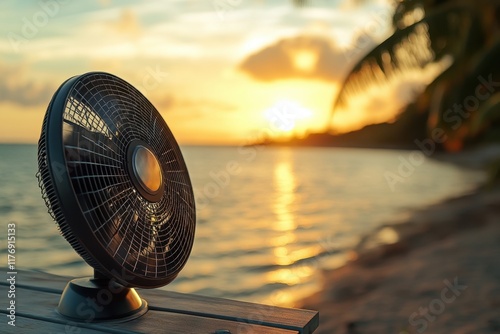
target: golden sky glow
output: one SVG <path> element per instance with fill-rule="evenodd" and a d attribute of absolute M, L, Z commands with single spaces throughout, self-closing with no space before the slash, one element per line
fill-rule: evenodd
<path fill-rule="evenodd" d="M 258 133 L 273 126 L 269 111 L 287 105 L 294 122 L 278 126 L 277 135 L 305 133 L 325 129 L 333 99 L 343 77 L 351 64 L 370 48 L 355 41 L 362 34 L 368 35 L 374 43 L 387 35 L 386 26 L 370 33 L 366 22 L 374 22 L 391 11 L 386 0 L 365 1 L 363 5 L 353 5 L 350 0 L 314 1 L 304 8 L 295 8 L 292 1 L 243 1 L 237 5 L 230 1 L 221 10 L 210 1 L 70 1 L 49 0 L 42 2 L 9 2 L 0 4 L 0 75 L 0 142 L 37 142 L 43 115 L 53 93 L 64 80 L 72 76 L 90 71 L 105 71 L 119 76 L 133 84 L 150 99 L 164 117 L 178 140 L 184 144 L 240 144 L 248 142 Z M 346 115 L 338 118 L 337 130 L 349 130 L 367 122 L 363 117 Z"/>

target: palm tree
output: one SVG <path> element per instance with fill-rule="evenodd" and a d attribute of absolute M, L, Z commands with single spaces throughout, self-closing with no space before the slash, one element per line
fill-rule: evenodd
<path fill-rule="evenodd" d="M 393 17 L 394 34 L 378 45 L 360 60 L 346 77 L 332 108 L 329 125 L 331 126 L 334 113 L 374 85 L 386 83 L 411 71 L 424 69 L 428 66 L 437 66 L 441 69 L 436 77 L 407 109 L 408 112 L 415 110 L 428 115 L 428 130 L 438 129 L 445 131 L 447 139 L 442 145 L 449 150 L 459 150 L 466 144 L 482 141 L 500 141 L 500 26 L 498 20 L 500 16 L 500 1 L 488 0 L 398 0 Z"/>

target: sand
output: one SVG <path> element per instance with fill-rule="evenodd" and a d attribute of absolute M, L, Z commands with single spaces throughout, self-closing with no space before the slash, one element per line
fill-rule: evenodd
<path fill-rule="evenodd" d="M 415 213 L 411 219 L 405 223 L 382 227 L 364 239 L 354 252 L 354 260 L 339 269 L 323 272 L 323 290 L 301 301 L 297 306 L 320 311 L 320 326 L 315 333 L 485 333 L 500 333 L 500 187 L 492 189 L 483 190 L 458 198 L 452 199 Z M 390 238 L 392 243 L 384 244 Z"/>

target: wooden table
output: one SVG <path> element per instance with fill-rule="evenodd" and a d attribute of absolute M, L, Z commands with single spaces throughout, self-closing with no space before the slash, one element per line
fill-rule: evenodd
<path fill-rule="evenodd" d="M 0 333 L 132 333 L 217 334 L 308 334 L 313 333 L 319 324 L 319 313 L 314 311 L 284 308 L 230 300 L 179 293 L 155 289 L 138 291 L 142 298 L 148 301 L 149 309 L 145 315 L 131 321 L 114 323 L 76 323 L 61 316 L 56 311 L 60 296 L 66 284 L 72 278 L 57 276 L 37 271 L 17 271 L 15 288 L 16 328 L 8 325 L 7 295 L 10 288 L 5 278 L 0 281 Z M 7 273 L 6 267 L 2 272 Z"/>

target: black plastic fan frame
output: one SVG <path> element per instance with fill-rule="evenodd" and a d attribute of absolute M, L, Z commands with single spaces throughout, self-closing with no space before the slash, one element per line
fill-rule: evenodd
<path fill-rule="evenodd" d="M 39 181 L 43 196 L 50 213 L 59 226 L 60 232 L 82 258 L 99 273 L 127 287 L 153 288 L 163 286 L 171 282 L 185 265 L 193 246 L 195 226 L 195 203 L 190 179 L 180 149 L 167 125 L 155 107 L 136 89 L 125 81 L 113 75 L 102 72 L 92 72 L 70 78 L 61 85 L 52 98 L 45 115 L 39 145 Z M 71 175 L 74 161 L 69 161 L 68 157 L 71 153 L 65 142 L 64 136 L 70 136 L 72 132 L 64 131 L 63 127 L 80 128 L 67 119 L 64 114 L 71 99 L 79 99 L 77 88 L 84 82 L 92 88 L 92 81 L 98 82 L 102 90 L 91 96 L 96 99 L 94 106 L 89 106 L 113 132 L 111 140 L 115 154 L 112 158 L 118 161 L 114 167 L 119 169 L 120 182 L 126 184 L 119 190 L 132 197 L 129 202 L 133 204 L 125 208 L 129 219 L 136 220 L 136 227 L 130 220 L 126 231 L 121 231 L 120 245 L 112 252 L 102 237 L 98 238 L 96 234 L 96 227 L 92 227 L 85 212 L 93 210 L 92 203 L 83 201 L 82 189 L 75 189 L 80 181 L 79 176 Z M 148 189 L 141 185 L 130 161 L 134 151 L 138 146 L 151 153 L 158 160 L 163 178 L 158 189 Z M 130 92 L 136 100 L 127 104 L 127 113 L 123 122 L 138 122 L 148 133 L 147 137 L 138 133 L 121 133 L 120 125 L 114 123 L 113 117 L 121 117 L 116 110 L 111 114 L 107 114 L 106 106 L 99 107 L 99 99 L 114 99 L 119 102 L 120 96 L 125 91 Z M 134 238 L 143 238 L 146 232 L 133 234 L 138 225 L 137 221 L 142 221 L 143 229 L 149 229 L 158 236 L 171 239 L 162 242 L 161 248 L 154 243 L 151 247 L 155 253 L 154 261 L 148 257 L 146 262 L 138 260 L 142 251 L 136 248 L 134 257 L 119 247 L 128 240 L 132 249 Z M 148 124 L 142 115 L 131 115 L 136 107 L 151 114 L 154 124 Z M 143 206 L 152 217 L 135 217 L 134 205 Z M 105 187 L 113 188 L 117 183 L 112 177 L 103 181 Z M 95 182 L 92 175 L 81 176 L 91 185 Z M 156 216 L 167 217 L 164 221 L 155 221 Z M 169 142 L 158 144 L 163 135 Z M 114 226 L 115 236 L 122 226 Z M 97 148 L 103 143 L 94 139 Z M 139 263 L 142 270 L 135 270 Z M 89 160 L 88 164 L 100 164 Z M 98 175 L 94 178 L 102 178 L 106 175 Z M 115 222 L 108 218 L 107 224 Z M 169 164 L 174 164 L 175 168 L 171 169 Z M 157 216 L 155 210 L 162 210 Z M 117 253 L 125 253 L 118 258 Z M 104 191 L 90 187 L 96 191 Z M 131 263 L 135 261 L 135 268 Z M 153 148 L 152 141 L 156 143 Z M 152 219 L 147 223 L 143 222 Z"/>

